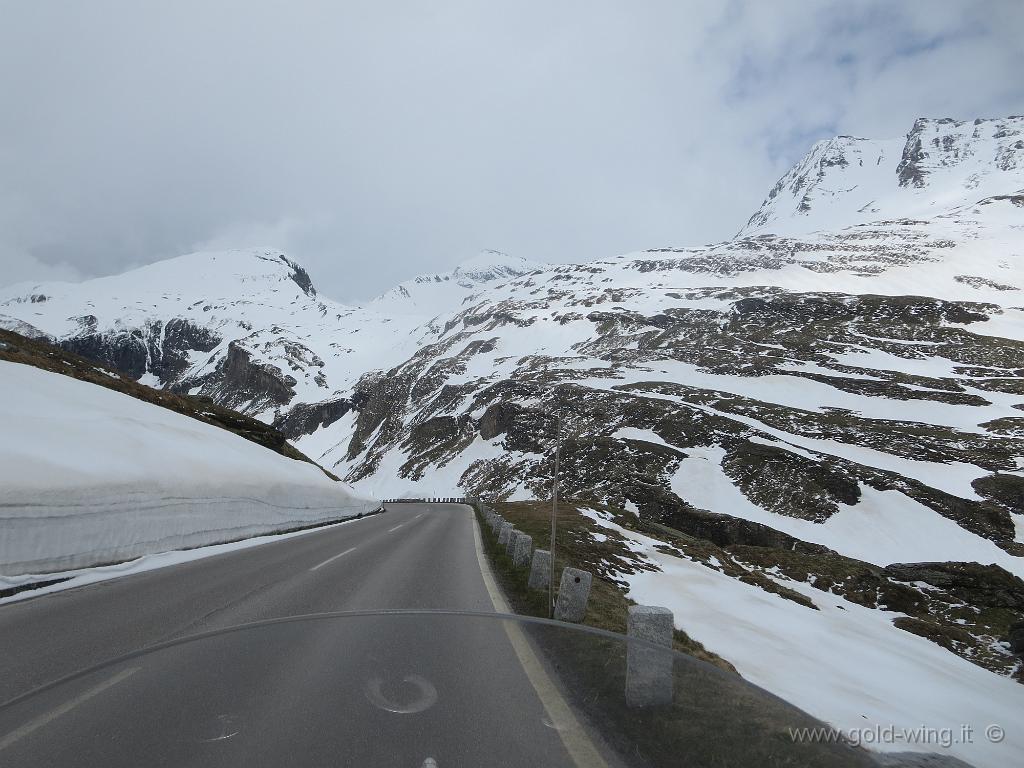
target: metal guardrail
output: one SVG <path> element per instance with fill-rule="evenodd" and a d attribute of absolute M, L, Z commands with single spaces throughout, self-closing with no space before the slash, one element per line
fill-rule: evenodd
<path fill-rule="evenodd" d="M 428 498 L 401 498 L 385 499 L 380 502 L 383 504 L 412 503 L 449 503 L 474 504 L 473 500 L 467 497 L 432 497 Z"/>

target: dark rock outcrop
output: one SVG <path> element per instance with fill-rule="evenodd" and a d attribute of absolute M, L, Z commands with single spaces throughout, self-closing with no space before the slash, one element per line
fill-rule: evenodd
<path fill-rule="evenodd" d="M 840 510 L 837 504 L 853 505 L 860 499 L 861 493 L 858 480 L 823 461 L 809 459 L 782 448 L 744 440 L 729 450 L 723 461 L 722 467 L 749 499 L 768 510 L 821 523 Z"/>
<path fill-rule="evenodd" d="M 1024 476 L 997 473 L 974 480 L 972 486 L 980 495 L 998 504 L 1007 510 L 1015 513 L 1024 514 Z"/>
<path fill-rule="evenodd" d="M 544 453 L 551 445 L 555 433 L 553 416 L 541 410 L 527 407 L 512 402 L 502 401 L 489 406 L 480 419 L 479 426 L 480 436 L 487 441 L 504 434 L 506 448 L 527 453 Z"/>
<path fill-rule="evenodd" d="M 274 366 L 254 361 L 250 352 L 237 342 L 230 342 L 226 356 L 219 363 L 215 372 L 207 377 L 200 385 L 200 393 L 212 397 L 220 404 L 245 412 L 257 412 L 275 405 L 280 406 L 287 405 L 295 395 L 294 387 L 297 382 L 295 378 L 284 373 Z"/>
<path fill-rule="evenodd" d="M 182 318 L 172 318 L 165 324 L 160 320 L 151 321 L 141 327 L 114 331 L 98 332 L 96 318 L 92 316 L 79 317 L 80 333 L 60 341 L 60 347 L 97 361 L 136 379 L 149 372 L 166 384 L 174 383 L 190 364 L 190 353 L 194 351 L 210 352 L 221 343 L 221 338 L 209 329 Z"/>
<path fill-rule="evenodd" d="M 901 187 L 912 186 L 918 188 L 923 187 L 925 175 L 920 165 L 925 156 L 921 135 L 925 121 L 919 118 L 908 135 L 901 159 L 897 167 L 897 176 Z"/>
<path fill-rule="evenodd" d="M 356 398 L 338 398 L 317 403 L 299 403 L 284 414 L 275 419 L 273 426 L 291 440 L 311 434 L 321 428 L 330 426 L 351 410 L 356 407 Z"/>
<path fill-rule="evenodd" d="M 997 565 L 984 565 L 972 562 L 926 562 L 922 563 L 894 563 L 883 569 L 887 576 L 898 581 L 909 582 L 922 582 L 939 588 L 971 605 L 981 608 L 1001 608 L 1024 611 L 1024 581 Z"/>
<path fill-rule="evenodd" d="M 817 554 L 835 554 L 832 550 L 821 545 L 806 542 L 765 525 L 751 521 L 726 515 L 685 507 L 663 515 L 660 522 L 694 537 L 706 539 L 723 548 L 740 545 L 764 548 L 783 549 L 799 552 Z"/>
<path fill-rule="evenodd" d="M 1010 648 L 1013 653 L 1020 655 L 1024 655 L 1024 619 L 1010 626 L 1008 639 L 1010 644 Z"/>

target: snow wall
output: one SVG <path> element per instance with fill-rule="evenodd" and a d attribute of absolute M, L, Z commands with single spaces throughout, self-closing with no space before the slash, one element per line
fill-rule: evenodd
<path fill-rule="evenodd" d="M 330 480 L 317 466 L 285 457 L 221 429 L 102 387 L 23 365 L 0 361 L 0 576 L 54 572 L 125 560 L 148 554 L 244 538 L 363 514 L 379 508 L 378 501 L 358 496 L 347 485 Z"/>

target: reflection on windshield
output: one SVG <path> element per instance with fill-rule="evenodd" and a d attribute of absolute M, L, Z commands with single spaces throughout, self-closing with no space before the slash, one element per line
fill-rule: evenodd
<path fill-rule="evenodd" d="M 468 612 L 409 611 L 327 614 L 268 621 L 177 640 L 83 671 L 0 706 L 0 764 L 7 766 L 75 765 L 90 766 L 190 765 L 203 766 L 532 766 L 872 766 L 868 753 L 841 742 L 796 743 L 791 734 L 799 729 L 824 728 L 818 721 L 737 677 L 673 651 L 632 640 L 606 632 L 537 619 Z M 663 691 L 653 700 L 636 697 L 638 671 L 648 676 L 639 684 Z"/>

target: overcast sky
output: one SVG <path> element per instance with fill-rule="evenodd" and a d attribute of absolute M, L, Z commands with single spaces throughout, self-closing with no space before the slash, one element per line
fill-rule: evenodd
<path fill-rule="evenodd" d="M 83 279 L 206 247 L 280 246 L 306 266 L 323 294 L 348 302 L 366 298 L 418 273 L 448 269 L 486 247 L 541 261 L 582 261 L 650 247 L 701 244 L 731 237 L 757 207 L 776 179 L 818 139 L 840 134 L 886 138 L 905 135 L 916 116 L 970 118 L 1024 113 L 1024 2 L 941 2 L 621 2 L 392 2 L 59 0 L 0 0 L 0 285 L 23 280 Z"/>

